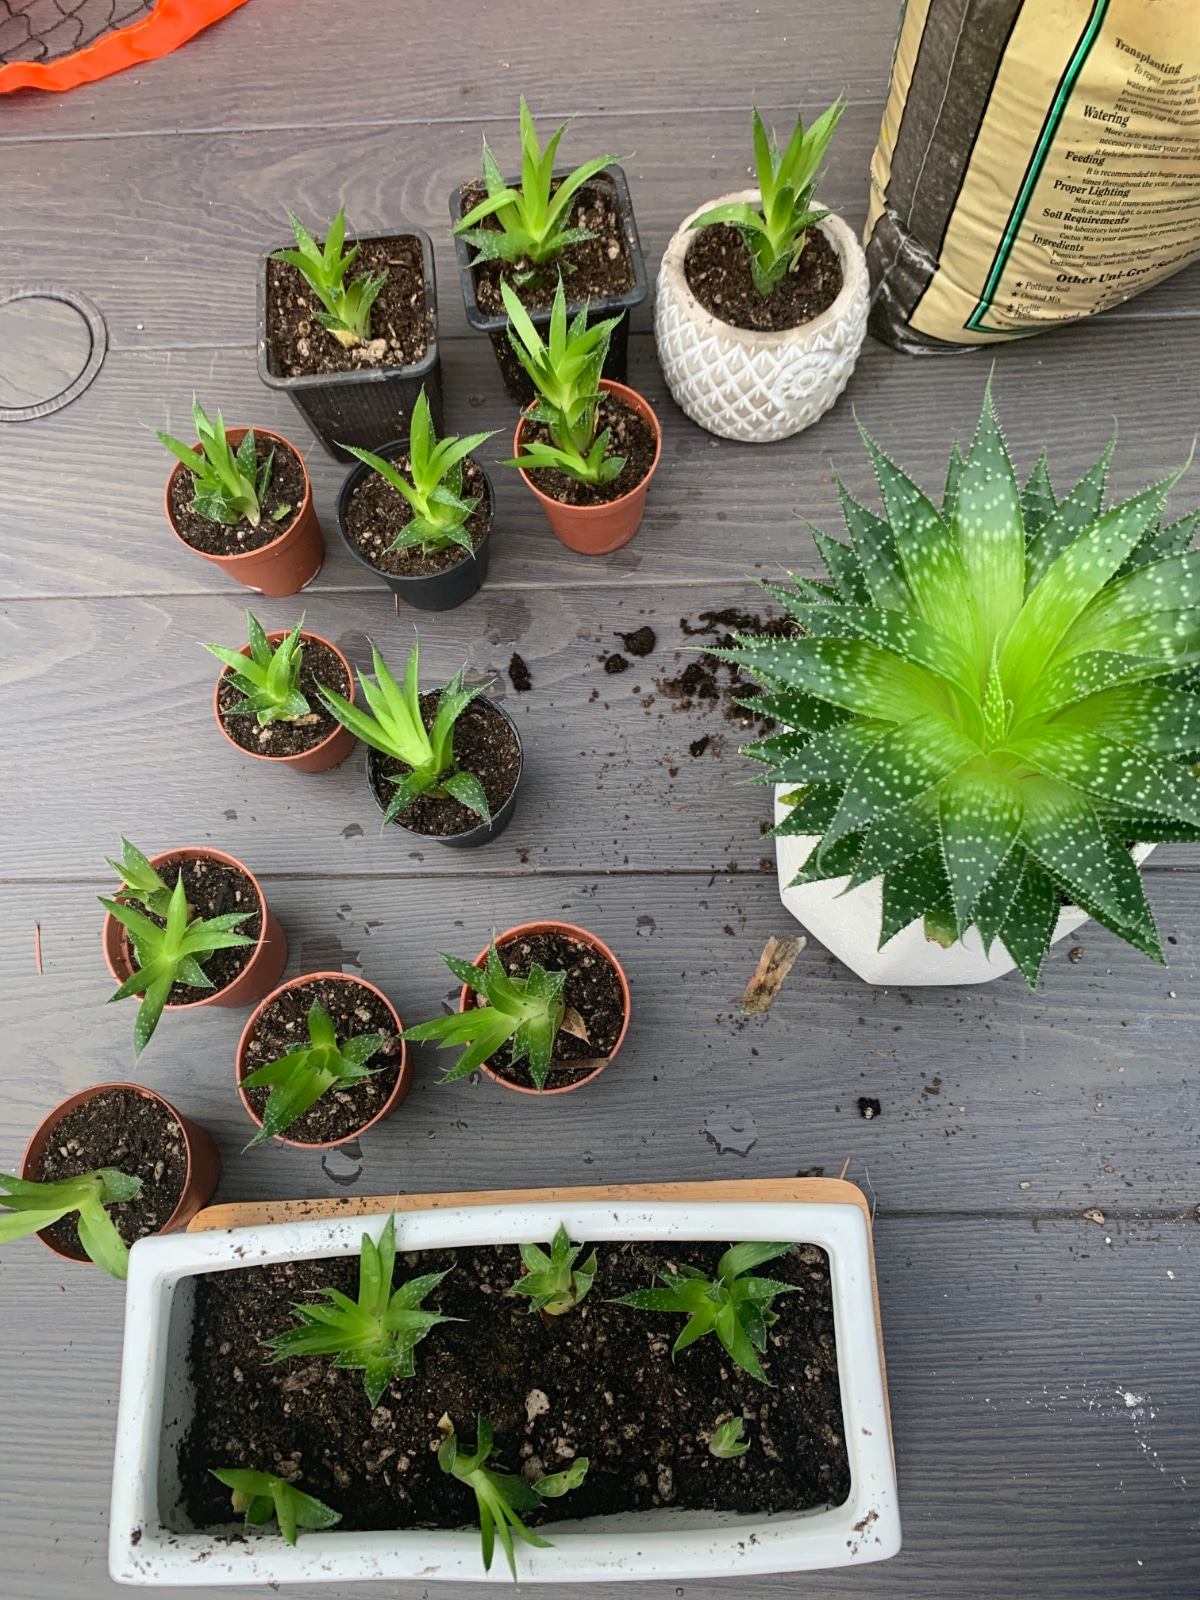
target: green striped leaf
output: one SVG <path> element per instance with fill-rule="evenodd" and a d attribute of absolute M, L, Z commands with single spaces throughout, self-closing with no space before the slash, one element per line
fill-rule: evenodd
<path fill-rule="evenodd" d="M 1048 470 L 1047 455 L 1044 447 L 1035 466 L 1021 493 L 1021 503 L 1026 542 L 1031 542 L 1058 508 Z"/>
<path fill-rule="evenodd" d="M 1006 856 L 976 900 L 972 919 L 980 934 L 985 950 L 989 952 L 1004 923 L 1021 882 L 1028 856 L 1027 852 L 1018 844 Z"/>
<path fill-rule="evenodd" d="M 754 712 L 758 717 L 770 717 L 794 730 L 807 732 L 810 736 L 837 725 L 846 720 L 849 713 L 824 701 L 798 690 L 781 690 L 740 698 L 734 703 Z"/>
<path fill-rule="evenodd" d="M 1080 645 L 1079 651 L 1099 649 L 1117 650 L 1128 654 L 1157 655 L 1170 665 L 1164 670 L 1174 670 L 1183 658 L 1195 655 L 1200 646 L 1200 608 L 1190 607 L 1184 610 L 1160 611 L 1140 617 L 1131 617 L 1113 624 Z M 1070 658 L 1064 649 L 1063 658 Z"/>
<path fill-rule="evenodd" d="M 1026 699 L 1023 710 L 1026 723 L 1083 700 L 1114 685 L 1159 677 L 1170 664 L 1161 657 L 1110 651 L 1089 652 L 1068 658 L 1053 665 Z M 1020 725 L 1013 731 L 1020 732 Z"/>
<path fill-rule="evenodd" d="M 841 600 L 847 604 L 865 606 L 871 605 L 871 595 L 860 558 L 852 546 L 843 544 L 810 525 L 810 531 L 822 560 Z"/>
<path fill-rule="evenodd" d="M 791 881 L 790 887 L 847 876 L 853 869 L 861 839 L 855 835 L 849 835 L 831 845 L 821 840 L 810 854 L 800 872 Z"/>
<path fill-rule="evenodd" d="M 1200 522 L 1200 511 L 1195 511 L 1169 525 L 1162 527 L 1147 535 L 1131 553 L 1118 575 L 1123 577 L 1127 573 L 1157 561 L 1184 554 L 1189 550 Z"/>
<path fill-rule="evenodd" d="M 954 685 L 964 709 L 978 708 L 977 672 L 971 659 L 956 641 L 917 615 L 847 605 L 835 607 L 796 606 L 797 619 L 810 637 L 864 639 Z"/>
<path fill-rule="evenodd" d="M 994 641 L 1002 640 L 1024 603 L 1025 542 L 1020 489 L 992 407 L 989 382 L 977 431 L 959 481 L 951 524 L 978 614 L 981 643 L 988 658 Z"/>
<path fill-rule="evenodd" d="M 1200 783 L 1185 768 L 1147 751 L 1123 745 L 1092 729 L 1057 721 L 1009 746 L 1013 751 L 1048 777 L 1130 809 L 1161 813 L 1200 825 Z M 1050 861 L 1051 870 L 1058 870 Z"/>
<path fill-rule="evenodd" d="M 1153 685 L 1132 683 L 1109 688 L 1065 709 L 1056 720 L 1089 728 L 1115 740 L 1161 754 L 1175 754 L 1200 749 L 1200 695 Z"/>
<path fill-rule="evenodd" d="M 946 901 L 950 894 L 940 847 L 935 847 L 911 858 L 884 876 L 882 890 L 882 909 L 879 945 L 880 949 L 901 931 L 934 907 Z"/>
<path fill-rule="evenodd" d="M 880 608 L 914 612 L 916 606 L 908 587 L 890 526 L 851 496 L 839 478 L 837 482 L 843 514 L 873 602 Z"/>
<path fill-rule="evenodd" d="M 939 845 L 940 836 L 936 797 L 926 796 L 914 804 L 889 813 L 877 819 L 866 832 L 849 888 L 853 888 L 885 873 L 911 858 Z"/>
<path fill-rule="evenodd" d="M 765 837 L 821 836 L 836 812 L 843 786 L 832 784 L 815 784 L 805 788 L 785 819 Z"/>
<path fill-rule="evenodd" d="M 1095 901 L 1083 886 L 1072 886 L 1060 881 L 1060 889 L 1081 909 L 1116 935 L 1161 964 L 1165 964 L 1152 914 L 1145 898 L 1139 872 L 1124 842 L 1106 834 L 1105 846 L 1109 862 L 1116 880 L 1124 885 L 1135 906 L 1135 912 L 1127 918 L 1109 905 Z"/>
<path fill-rule="evenodd" d="M 885 733 L 864 756 L 848 783 L 827 837 L 835 839 L 847 833 L 860 831 L 884 814 L 912 802 L 979 753 L 979 747 L 947 716 L 929 713 Z"/>
<path fill-rule="evenodd" d="M 1101 516 L 1108 467 L 1116 443 L 1115 436 L 1101 457 L 1044 522 L 1027 546 L 1026 594 L 1031 593 L 1060 554 L 1086 529 L 1092 526 Z"/>
<path fill-rule="evenodd" d="M 1190 842 L 1200 838 L 1200 827 L 1158 813 L 1144 812 L 1110 805 L 1093 796 L 1092 802 L 1105 833 L 1122 841 L 1136 841 L 1140 843 L 1173 842 Z"/>
<path fill-rule="evenodd" d="M 943 520 L 950 524 L 954 514 L 958 490 L 965 459 L 960 450 L 957 436 L 953 441 L 948 464 L 941 509 Z"/>
<path fill-rule="evenodd" d="M 932 675 L 868 642 L 833 639 L 778 640 L 766 638 L 735 649 L 709 652 L 745 667 L 770 686 L 797 687 L 857 714 L 900 722 L 930 710 L 941 710 L 947 703 L 946 690 Z"/>
<path fill-rule="evenodd" d="M 1023 812 L 1019 785 L 1007 778 L 987 772 L 968 770 L 947 779 L 940 792 L 940 824 L 942 848 L 959 937 L 969 924 L 979 894 L 1004 862 L 1017 840 Z"/>
<path fill-rule="evenodd" d="M 769 764 L 769 772 L 757 781 L 799 784 L 844 782 L 850 778 L 866 754 L 886 731 L 887 724 L 855 720 L 809 740 L 790 735 L 775 737 L 744 748 L 744 753 Z"/>
<path fill-rule="evenodd" d="M 1109 585 L 1088 604 L 1063 640 L 1064 652 L 1099 643 L 1107 632 L 1118 624 L 1165 612 L 1174 612 L 1200 607 L 1200 550 L 1160 560 L 1142 567 Z"/>
<path fill-rule="evenodd" d="M 1020 882 L 998 934 L 1031 989 L 1036 987 L 1041 965 L 1053 937 L 1061 907 L 1061 898 L 1057 885 L 1032 857 L 1027 856 Z"/>

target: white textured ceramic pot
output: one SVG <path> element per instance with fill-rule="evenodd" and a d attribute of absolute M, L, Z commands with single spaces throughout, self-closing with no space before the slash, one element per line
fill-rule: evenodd
<path fill-rule="evenodd" d="M 868 303 L 868 279 L 864 253 L 855 235 L 840 218 L 830 215 L 819 225 L 840 259 L 844 284 L 834 304 L 807 323 L 774 333 L 738 328 L 715 317 L 700 304 L 687 284 L 683 260 L 694 234 L 689 223 L 715 206 L 740 201 L 760 204 L 759 190 L 749 189 L 720 197 L 693 212 L 674 235 L 661 262 L 656 294 L 655 327 L 658 356 L 673 397 L 688 416 L 715 435 L 750 443 L 780 440 L 808 427 L 830 408 L 845 387 L 865 338 Z"/>
<path fill-rule="evenodd" d="M 823 1247 L 830 1260 L 838 1366 L 851 1479 L 850 1497 L 838 1508 L 768 1516 L 665 1509 L 553 1524 L 553 1549 L 518 1548 L 520 1581 L 600 1584 L 621 1579 L 698 1579 L 857 1565 L 891 1556 L 900 1546 L 900 1529 L 866 1215 L 855 1202 L 698 1203 L 687 1201 L 611 1204 L 565 1201 L 557 1204 L 476 1206 L 398 1214 L 397 1243 L 402 1250 L 508 1244 L 548 1239 L 561 1221 L 581 1240 L 793 1240 Z M 511 1583 L 504 1560 L 483 1571 L 478 1529 L 303 1533 L 292 1548 L 273 1530 L 232 1525 L 220 1534 L 194 1532 L 179 1507 L 178 1447 L 193 1414 L 186 1362 L 197 1274 L 299 1259 L 358 1255 L 364 1230 L 377 1239 L 386 1218 L 375 1216 L 164 1236 L 141 1241 L 131 1251 L 110 1530 L 110 1573 L 119 1582 L 140 1585 L 336 1584 L 362 1579 Z"/>
<path fill-rule="evenodd" d="M 882 879 L 876 879 L 844 894 L 848 876 L 796 887 L 789 887 L 818 841 L 818 836 L 795 836 L 776 839 L 777 866 L 782 903 L 805 928 L 864 981 L 883 986 L 957 986 L 984 983 L 1015 970 L 1016 964 L 998 940 L 986 954 L 977 928 L 970 926 L 963 940 L 947 948 L 925 938 L 922 920 L 914 921 L 879 950 L 878 943 L 882 912 Z M 1071 905 L 1061 911 L 1052 942 L 1057 942 L 1090 920 L 1085 912 Z M 775 820 L 778 825 L 789 811 L 780 796 L 795 789 L 792 785 L 775 788 Z M 1132 852 L 1140 866 L 1155 846 L 1141 843 Z"/>

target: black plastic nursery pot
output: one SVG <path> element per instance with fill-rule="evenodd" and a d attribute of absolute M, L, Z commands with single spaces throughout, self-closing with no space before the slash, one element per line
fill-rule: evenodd
<path fill-rule="evenodd" d="M 257 357 L 259 376 L 268 387 L 287 394 L 327 452 L 342 462 L 354 460 L 341 445 L 373 449 L 403 433 L 420 392 L 424 386 L 437 433 L 442 431 L 442 396 L 434 257 L 429 234 L 412 224 L 404 228 L 359 236 L 359 244 L 409 240 L 419 243 L 423 271 L 427 346 L 423 358 L 409 365 L 367 367 L 348 371 L 287 376 L 282 372 L 268 332 L 271 297 L 272 258 L 279 249 L 293 247 L 294 240 L 283 240 L 263 252 L 259 260 L 257 309 L 258 315 Z M 313 337 L 326 337 L 324 330 L 316 324 Z"/>
<path fill-rule="evenodd" d="M 626 380 L 630 311 L 648 298 L 648 282 L 631 200 L 622 167 L 611 163 L 591 183 L 610 182 L 615 192 L 623 239 L 634 274 L 634 286 L 619 295 L 593 298 L 588 301 L 588 325 L 619 315 L 622 319 L 613 331 L 602 376 L 622 383 Z M 462 234 L 453 236 L 467 318 L 471 328 L 489 335 L 508 397 L 523 407 L 535 399 L 533 386 L 510 346 L 505 315 L 487 313 L 478 305 L 475 272 L 470 263 L 475 252 Z M 449 199 L 452 226 L 457 226 L 471 206 L 463 204 L 469 191 L 477 198 L 478 179 L 454 189 Z M 532 321 L 542 334 L 550 322 L 550 308 L 527 308 Z M 574 317 L 581 305 L 568 297 L 568 315 Z M 572 169 L 556 169 L 554 179 L 566 178 Z M 571 278 L 564 277 L 567 294 L 571 296 Z M 512 187 L 519 187 L 519 178 L 506 179 Z"/>
<path fill-rule="evenodd" d="M 461 605 L 479 590 L 487 576 L 495 508 L 495 495 L 490 477 L 475 457 L 468 457 L 485 480 L 488 504 L 487 527 L 472 552 L 444 570 L 419 576 L 408 576 L 384 570 L 367 557 L 348 531 L 348 519 L 351 502 L 357 490 L 374 470 L 365 463 L 358 461 L 341 486 L 336 507 L 338 529 L 350 553 L 361 566 L 387 585 L 401 601 L 415 608 L 428 611 L 444 611 Z M 407 455 L 409 446 L 405 441 L 395 440 L 378 448 L 375 453 L 388 460 L 394 460 Z"/>
<path fill-rule="evenodd" d="M 515 739 L 518 753 L 518 769 L 510 793 L 501 805 L 493 808 L 491 821 L 454 834 L 435 834 L 407 827 L 396 817 L 390 826 L 400 829 L 411 840 L 417 843 L 436 843 L 455 848 L 474 848 L 488 843 L 500 836 L 508 825 L 515 811 L 517 795 L 523 773 L 523 746 L 514 721 L 497 701 L 487 699 L 486 704 L 501 717 Z M 367 781 L 379 810 L 385 813 L 391 798 L 392 789 L 380 769 L 385 758 L 374 748 L 368 747 L 366 766 Z"/>

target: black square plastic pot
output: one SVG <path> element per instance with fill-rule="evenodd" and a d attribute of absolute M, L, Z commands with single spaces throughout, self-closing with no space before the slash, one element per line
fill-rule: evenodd
<path fill-rule="evenodd" d="M 285 377 L 273 370 L 266 325 L 268 262 L 279 249 L 294 247 L 294 240 L 285 240 L 263 252 L 259 261 L 257 304 L 258 322 L 257 360 L 260 379 L 270 388 L 287 394 L 328 453 L 343 462 L 355 459 L 339 447 L 344 443 L 373 450 L 404 432 L 421 389 L 425 388 L 436 432 L 441 433 L 443 424 L 440 357 L 437 333 L 437 302 L 433 251 L 429 234 L 414 225 L 361 236 L 363 241 L 414 238 L 421 243 L 426 303 L 430 318 L 429 344 L 421 362 L 399 367 L 381 367 L 345 372 Z"/>
<path fill-rule="evenodd" d="M 486 578 L 490 556 L 490 544 L 495 516 L 495 494 L 490 477 L 475 457 L 469 457 L 483 475 L 486 484 L 489 504 L 489 519 L 484 535 L 472 553 L 444 571 L 421 576 L 403 576 L 382 571 L 366 558 L 347 534 L 347 515 L 351 499 L 357 487 L 373 469 L 359 461 L 343 482 L 336 505 L 336 518 L 339 531 L 351 556 L 377 579 L 385 583 L 405 603 L 420 610 L 441 611 L 455 608 L 475 594 Z M 405 441 L 393 441 L 374 452 L 388 461 L 404 456 L 410 447 Z"/>
<path fill-rule="evenodd" d="M 456 835 L 435 835 L 418 832 L 406 827 L 395 818 L 390 825 L 402 832 L 411 840 L 419 844 L 435 843 L 454 848 L 471 848 L 483 845 L 498 837 L 508 825 L 514 813 L 523 770 L 523 748 L 516 725 L 500 703 L 490 699 L 489 704 L 502 716 L 516 738 L 519 754 L 518 774 L 509 797 L 493 815 L 490 823 L 484 823 Z M 379 776 L 377 769 L 381 756 L 373 747 L 367 747 L 366 778 L 380 813 L 386 813 L 391 795 L 390 785 L 385 791 L 386 780 Z"/>
<path fill-rule="evenodd" d="M 630 197 L 622 167 L 612 163 L 591 181 L 597 182 L 606 176 L 615 188 L 623 234 L 635 275 L 634 285 L 622 295 L 605 297 L 589 301 L 588 325 L 616 316 L 622 317 L 612 334 L 602 376 L 622 383 L 626 381 L 630 311 L 648 298 L 648 280 Z M 484 313 L 478 305 L 473 272 L 470 263 L 474 251 L 464 236 L 455 234 L 454 239 L 467 320 L 472 328 L 489 336 L 508 396 L 523 407 L 534 400 L 534 387 L 514 355 L 507 334 L 507 319 L 504 315 Z M 450 196 L 451 225 L 456 227 L 463 219 L 463 196 L 474 184 L 458 186 Z M 531 320 L 543 336 L 550 323 L 551 309 L 528 309 Z M 581 306 L 568 298 L 568 316 L 576 315 Z M 566 178 L 572 169 L 556 169 L 554 178 Z M 508 178 L 510 186 L 519 188 L 520 179 Z M 564 280 L 569 297 L 570 277 Z"/>

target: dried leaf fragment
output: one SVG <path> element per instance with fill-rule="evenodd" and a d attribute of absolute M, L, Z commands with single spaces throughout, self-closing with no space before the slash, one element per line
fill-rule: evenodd
<path fill-rule="evenodd" d="M 778 994 L 783 982 L 800 952 L 805 948 L 806 940 L 803 936 L 787 936 L 780 938 L 772 936 L 765 944 L 754 973 L 740 999 L 743 1015 L 765 1014 Z"/>
<path fill-rule="evenodd" d="M 583 1019 L 575 1008 L 567 1006 L 564 1011 L 562 1020 L 560 1024 L 560 1030 L 587 1043 L 592 1043 Z"/>

